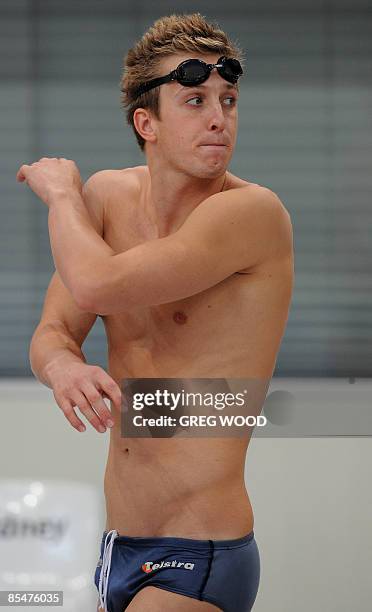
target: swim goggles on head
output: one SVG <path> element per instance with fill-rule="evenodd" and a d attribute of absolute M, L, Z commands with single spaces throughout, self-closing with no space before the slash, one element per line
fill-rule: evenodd
<path fill-rule="evenodd" d="M 178 81 L 181 85 L 188 86 L 195 86 L 200 84 L 207 80 L 212 70 L 216 68 L 221 77 L 231 83 L 236 83 L 239 78 L 243 73 L 239 60 L 223 56 L 218 59 L 217 64 L 208 64 L 202 60 L 196 59 L 188 59 L 180 63 L 177 67 L 168 74 L 162 77 L 155 78 L 141 85 L 135 93 L 135 97 L 138 97 L 144 93 L 160 85 L 174 80 Z"/>

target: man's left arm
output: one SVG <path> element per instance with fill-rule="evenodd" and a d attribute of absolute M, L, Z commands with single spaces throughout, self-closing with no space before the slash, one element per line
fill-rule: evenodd
<path fill-rule="evenodd" d="M 118 313 L 127 309 L 163 304 L 183 299 L 214 286 L 235 272 L 244 269 L 253 270 L 258 265 L 270 258 L 290 257 L 292 250 L 292 234 L 289 214 L 277 196 L 269 189 L 259 186 L 250 186 L 212 195 L 197 206 L 178 230 L 169 236 L 144 242 L 120 254 L 102 254 L 92 262 L 87 260 L 85 270 L 82 261 L 80 267 L 81 277 L 80 292 L 77 297 L 82 308 L 102 315 Z"/>
<path fill-rule="evenodd" d="M 114 314 L 130 308 L 163 304 L 186 298 L 213 286 L 237 271 L 244 269 L 253 270 L 256 266 L 270 258 L 285 258 L 290 262 L 292 255 L 292 229 L 289 215 L 277 196 L 270 190 L 256 184 L 215 194 L 200 203 L 176 232 L 166 237 L 145 242 L 118 254 L 96 233 L 83 199 L 87 194 L 92 202 L 97 198 L 105 199 L 111 184 L 110 171 L 102 171 L 95 174 L 82 186 L 80 174 L 74 161 L 63 158 L 44 158 L 30 165 L 22 165 L 17 173 L 17 181 L 26 183 L 49 208 L 49 233 L 54 262 L 59 275 L 81 309 L 98 314 Z"/>

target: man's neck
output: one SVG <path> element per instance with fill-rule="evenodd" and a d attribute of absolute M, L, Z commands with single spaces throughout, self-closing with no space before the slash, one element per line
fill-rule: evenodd
<path fill-rule="evenodd" d="M 204 200 L 210 196 L 223 190 L 226 185 L 227 173 L 225 172 L 219 177 L 211 179 L 200 179 L 184 175 L 173 171 L 161 172 L 153 170 L 149 167 L 151 178 L 149 188 L 149 214 L 158 228 L 159 238 L 163 237 L 175 232 L 185 221 L 194 209 Z"/>

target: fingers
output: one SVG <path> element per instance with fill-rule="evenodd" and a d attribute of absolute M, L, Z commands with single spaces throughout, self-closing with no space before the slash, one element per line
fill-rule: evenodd
<path fill-rule="evenodd" d="M 66 398 L 58 399 L 55 394 L 55 398 L 59 406 L 70 423 L 74 428 L 81 432 L 85 431 L 86 428 L 82 421 L 77 417 L 75 412 L 73 408 L 72 402 Z"/>
<path fill-rule="evenodd" d="M 109 399 L 120 414 L 121 408 L 121 390 L 117 383 L 99 366 L 92 366 L 85 364 L 75 363 L 69 368 L 67 378 L 64 372 L 56 371 L 53 377 L 53 393 L 56 401 L 73 427 L 81 431 L 82 422 L 76 415 L 74 408 L 78 408 L 85 417 L 97 431 L 103 433 L 114 425 L 114 418 L 103 398 Z"/>
<path fill-rule="evenodd" d="M 90 423 L 98 432 L 103 433 L 106 431 L 106 427 L 103 421 L 100 420 L 99 416 L 93 408 L 93 404 L 96 403 L 98 404 L 97 393 L 91 392 L 88 399 L 82 392 L 76 391 L 71 396 L 73 402 L 75 406 L 77 406 L 82 413 Z"/>
<path fill-rule="evenodd" d="M 96 378 L 97 382 L 106 395 L 113 403 L 116 409 L 120 412 L 121 408 L 122 395 L 121 390 L 117 383 L 109 376 L 108 376 L 104 370 L 100 370 Z"/>
<path fill-rule="evenodd" d="M 38 160 L 38 162 L 34 162 L 31 164 L 23 164 L 19 169 L 16 176 L 16 180 L 19 182 L 23 182 L 26 178 L 26 173 L 27 169 L 34 165 L 38 164 L 40 162 L 49 160 L 60 161 L 58 160 L 65 161 L 70 161 L 65 158 L 57 158 L 55 157 L 51 158 L 43 157 Z"/>
<path fill-rule="evenodd" d="M 17 173 L 16 178 L 18 182 L 22 182 L 26 180 L 27 176 L 27 172 L 29 168 L 30 168 L 34 165 L 38 164 L 40 162 L 34 162 L 31 164 L 23 164 L 19 169 Z M 46 159 L 48 158 L 44 158 L 42 159 Z"/>
<path fill-rule="evenodd" d="M 113 422 L 111 414 L 105 406 L 106 410 L 109 414 L 109 418 L 102 422 L 99 417 L 88 400 L 83 393 L 76 390 L 71 393 L 69 399 L 65 396 L 53 393 L 57 403 L 72 426 L 79 431 L 82 432 L 87 429 L 81 419 L 77 417 L 74 408 L 78 408 L 89 422 L 98 432 L 103 433 L 106 431 L 106 425 L 109 421 Z M 93 401 L 97 402 L 97 395 L 93 392 L 89 394 Z M 104 403 L 102 399 L 100 400 Z"/>
<path fill-rule="evenodd" d="M 26 176 L 26 173 L 27 169 L 31 166 L 23 164 L 19 169 L 17 173 L 16 178 L 18 182 L 22 182 L 25 180 Z"/>
<path fill-rule="evenodd" d="M 97 414 L 100 420 L 105 427 L 111 427 L 114 425 L 114 421 L 112 415 L 105 402 L 100 392 L 92 383 L 88 381 L 84 381 L 81 387 L 82 390 L 89 403 Z"/>

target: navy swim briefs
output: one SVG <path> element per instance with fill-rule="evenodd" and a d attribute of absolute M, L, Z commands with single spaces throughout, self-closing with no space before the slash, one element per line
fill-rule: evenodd
<path fill-rule="evenodd" d="M 121 535 L 114 530 L 103 534 L 99 561 L 95 573 L 95 583 L 99 593 L 101 607 L 107 612 L 123 612 L 138 592 L 146 586 L 155 586 L 159 588 L 213 604 L 225 612 L 249 612 L 252 608 L 257 595 L 260 577 L 260 557 L 253 531 L 240 538 L 228 540 L 201 540 L 173 537 L 132 537 Z"/>

